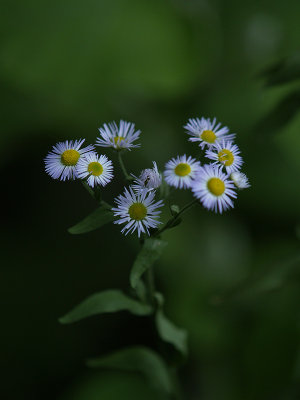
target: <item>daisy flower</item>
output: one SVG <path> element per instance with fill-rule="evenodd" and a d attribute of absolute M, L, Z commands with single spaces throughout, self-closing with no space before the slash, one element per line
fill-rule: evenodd
<path fill-rule="evenodd" d="M 205 156 L 208 158 L 216 161 L 212 165 L 222 164 L 226 169 L 227 174 L 231 174 L 231 173 L 240 169 L 243 163 L 242 157 L 239 155 L 240 151 L 237 145 L 234 144 L 230 141 L 224 141 L 223 139 L 222 143 L 218 143 L 210 149 L 206 151 Z"/>
<path fill-rule="evenodd" d="M 153 168 L 151 169 L 143 169 L 139 177 L 137 177 L 132 174 L 132 175 L 135 179 L 133 184 L 132 187 L 136 192 L 139 192 L 144 190 L 146 191 L 150 191 L 156 189 L 161 185 L 162 179 L 161 175 L 158 170 L 156 162 L 153 162 Z"/>
<path fill-rule="evenodd" d="M 173 158 L 166 164 L 164 173 L 165 181 L 171 186 L 182 189 L 183 188 L 190 188 L 192 181 L 195 177 L 200 168 L 200 162 L 195 160 L 190 155 L 187 159 L 186 155 L 181 156 L 177 156 L 177 158 Z"/>
<path fill-rule="evenodd" d="M 54 179 L 59 179 L 63 181 L 77 178 L 77 174 L 76 167 L 78 162 L 82 156 L 94 150 L 94 146 L 90 145 L 86 147 L 81 149 L 82 144 L 84 143 L 85 139 L 80 139 L 80 140 L 60 142 L 56 144 L 44 159 L 46 172 Z"/>
<path fill-rule="evenodd" d="M 251 186 L 247 177 L 245 174 L 238 171 L 236 171 L 231 173 L 230 177 L 234 184 L 238 189 L 242 189 L 247 188 Z"/>
<path fill-rule="evenodd" d="M 93 187 L 97 185 L 105 186 L 106 184 L 110 182 L 113 177 L 113 166 L 111 161 L 104 155 L 99 155 L 95 153 L 91 152 L 81 158 L 78 162 L 76 167 L 78 178 L 84 179 L 87 178 L 87 182 L 89 186 Z"/>
<path fill-rule="evenodd" d="M 117 150 L 128 149 L 135 148 L 140 146 L 140 144 L 134 144 L 132 143 L 138 139 L 141 132 L 140 130 L 135 131 L 135 124 L 121 120 L 119 126 L 119 128 L 115 121 L 110 123 L 106 124 L 99 128 L 100 136 L 96 141 L 96 145 L 102 147 L 111 147 Z"/>
<path fill-rule="evenodd" d="M 203 149 L 206 145 L 209 149 L 213 145 L 217 143 L 222 139 L 227 138 L 225 139 L 231 140 L 235 138 L 235 134 L 228 134 L 229 130 L 226 126 L 221 127 L 221 123 L 217 123 L 216 119 L 215 117 L 212 121 L 208 118 L 201 117 L 203 118 L 199 119 L 200 118 L 193 119 L 189 119 L 187 124 L 184 127 L 189 135 L 193 137 L 188 139 L 192 142 L 199 142 L 199 146 Z"/>
<path fill-rule="evenodd" d="M 117 207 L 112 209 L 115 216 L 120 217 L 120 219 L 113 222 L 117 224 L 126 224 L 121 233 L 125 232 L 125 235 L 132 233 L 137 230 L 139 238 L 141 233 L 147 233 L 149 236 L 149 228 L 156 228 L 161 222 L 157 221 L 157 217 L 162 212 L 156 210 L 164 205 L 162 201 L 154 202 L 155 191 L 149 192 L 144 191 L 139 193 L 134 193 L 133 189 L 129 186 L 129 191 L 126 187 L 123 195 L 119 195 L 115 200 Z"/>
<path fill-rule="evenodd" d="M 227 209 L 234 206 L 231 198 L 236 198 L 236 194 L 234 190 L 234 184 L 222 171 L 222 166 L 204 165 L 199 173 L 197 174 L 197 178 L 193 181 L 191 189 L 195 197 L 200 200 L 203 206 L 208 209 L 221 213 Z"/>

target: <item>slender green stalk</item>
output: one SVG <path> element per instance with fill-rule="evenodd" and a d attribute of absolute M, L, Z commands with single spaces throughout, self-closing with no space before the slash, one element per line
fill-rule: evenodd
<path fill-rule="evenodd" d="M 184 206 L 179 212 L 170 219 L 166 223 L 163 227 L 154 233 L 153 237 L 159 236 L 160 234 L 166 230 L 171 228 L 174 225 L 178 218 L 191 208 L 193 206 L 199 202 L 196 198 L 189 203 Z"/>
<path fill-rule="evenodd" d="M 81 182 L 83 186 L 92 197 L 96 200 L 95 193 L 93 189 L 89 186 L 85 180 L 81 180 Z"/>
<path fill-rule="evenodd" d="M 121 169 L 126 180 L 128 181 L 132 180 L 132 178 L 128 173 L 124 163 L 123 160 L 121 152 L 122 151 L 118 151 L 118 159 Z"/>
<path fill-rule="evenodd" d="M 82 184 L 87 191 L 97 202 L 98 203 L 102 206 L 108 209 L 111 209 L 112 207 L 110 204 L 101 199 L 101 198 L 100 194 L 95 192 L 95 190 L 94 190 L 88 185 L 86 181 L 82 180 Z"/>

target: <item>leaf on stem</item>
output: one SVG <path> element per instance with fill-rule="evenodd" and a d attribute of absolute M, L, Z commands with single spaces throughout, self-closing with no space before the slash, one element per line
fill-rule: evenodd
<path fill-rule="evenodd" d="M 269 113 L 259 121 L 255 128 L 255 131 L 261 133 L 262 137 L 268 135 L 272 135 L 281 129 L 293 119 L 300 110 L 300 91 L 296 90 L 289 94 L 281 100 L 279 102 Z"/>
<path fill-rule="evenodd" d="M 187 344 L 187 332 L 184 330 L 176 326 L 169 320 L 166 317 L 161 309 L 159 309 L 156 314 L 155 320 L 158 332 L 162 340 L 174 346 L 176 350 L 180 352 L 184 356 L 186 356 L 188 351 Z"/>
<path fill-rule="evenodd" d="M 60 323 L 65 324 L 72 323 L 91 316 L 104 313 L 109 313 L 121 311 L 127 311 L 136 315 L 142 316 L 151 314 L 152 310 L 151 306 L 142 303 L 126 295 L 122 292 L 118 290 L 108 290 L 94 294 L 86 299 L 63 317 L 59 319 Z"/>
<path fill-rule="evenodd" d="M 172 393 L 172 386 L 171 381 L 167 367 L 162 358 L 154 351 L 148 348 L 140 346 L 133 347 L 130 347 L 99 358 L 91 359 L 86 362 L 89 367 L 96 367 L 114 369 L 125 371 L 139 372 L 145 377 L 149 384 L 161 392 L 168 394 Z"/>
<path fill-rule="evenodd" d="M 145 241 L 141 250 L 138 254 L 131 270 L 130 277 L 130 282 L 131 286 L 135 289 L 144 272 L 153 265 L 155 261 L 159 259 L 161 255 L 163 250 L 168 243 L 159 239 L 149 238 L 145 240 Z"/>
<path fill-rule="evenodd" d="M 296 52 L 295 54 L 274 64 L 270 67 L 262 72 L 261 76 L 266 79 L 266 86 L 273 86 L 280 85 L 292 82 L 300 79 L 300 53 Z"/>
<path fill-rule="evenodd" d="M 170 211 L 172 216 L 175 216 L 179 214 L 180 210 L 179 206 L 175 204 L 174 204 L 170 206 Z"/>
<path fill-rule="evenodd" d="M 113 221 L 114 217 L 114 216 L 112 212 L 108 207 L 104 206 L 101 206 L 98 208 L 80 222 L 68 229 L 68 232 L 72 234 L 81 234 L 85 233 L 90 232 L 99 228 L 108 223 Z"/>

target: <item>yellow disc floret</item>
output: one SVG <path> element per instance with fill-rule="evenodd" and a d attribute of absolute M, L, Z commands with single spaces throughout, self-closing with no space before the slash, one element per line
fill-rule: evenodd
<path fill-rule="evenodd" d="M 223 181 L 221 179 L 214 177 L 210 179 L 209 180 L 207 183 L 207 187 L 210 192 L 214 195 L 216 196 L 220 196 L 224 193 L 225 189 L 225 185 Z"/>
<path fill-rule="evenodd" d="M 211 130 L 204 130 L 201 135 L 202 136 L 200 136 L 202 140 L 208 143 L 214 143 L 216 139 L 216 137 L 215 133 Z"/>
<path fill-rule="evenodd" d="M 117 136 L 115 137 L 114 138 L 114 144 L 117 146 L 119 146 L 121 141 L 125 139 L 125 138 L 121 136 Z"/>
<path fill-rule="evenodd" d="M 80 157 L 80 153 L 76 150 L 72 149 L 68 149 L 70 150 L 65 150 L 61 155 L 61 161 L 63 165 L 68 166 L 75 166 L 77 163 Z"/>
<path fill-rule="evenodd" d="M 179 163 L 175 168 L 174 173 L 175 171 L 175 174 L 181 177 L 187 176 L 191 171 L 191 168 L 189 164 L 185 163 Z"/>
<path fill-rule="evenodd" d="M 103 172 L 103 166 L 98 162 L 90 162 L 88 166 L 88 171 L 91 175 L 96 176 L 100 176 Z"/>
<path fill-rule="evenodd" d="M 147 209 L 143 203 L 137 202 L 138 203 L 133 203 L 129 208 L 129 215 L 131 219 L 138 221 L 142 220 L 146 217 L 147 213 Z"/>
<path fill-rule="evenodd" d="M 219 162 L 220 162 L 226 166 L 228 166 L 232 165 L 234 161 L 234 157 L 233 153 L 230 150 L 226 149 L 222 149 L 218 154 L 218 158 Z"/>

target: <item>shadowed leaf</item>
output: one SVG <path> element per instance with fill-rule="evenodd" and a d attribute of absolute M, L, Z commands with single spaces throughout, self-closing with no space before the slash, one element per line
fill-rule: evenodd
<path fill-rule="evenodd" d="M 101 206 L 94 211 L 80 222 L 72 227 L 68 229 L 68 232 L 72 234 L 81 234 L 89 232 L 97 229 L 108 223 L 113 221 L 114 217 L 113 213 L 106 207 Z"/>
<path fill-rule="evenodd" d="M 300 91 L 295 91 L 281 100 L 269 114 L 260 121 L 254 129 L 257 132 L 261 133 L 262 136 L 270 135 L 274 133 L 283 128 L 286 124 L 290 122 L 295 115 L 300 111 Z"/>
<path fill-rule="evenodd" d="M 296 53 L 291 57 L 287 58 L 276 63 L 267 69 L 262 72 L 261 76 L 266 79 L 266 86 L 274 86 L 292 82 L 293 81 L 300 79 L 300 53 Z"/>
<path fill-rule="evenodd" d="M 132 268 L 130 275 L 130 283 L 133 288 L 137 288 L 136 287 L 141 277 L 146 270 L 153 265 L 155 261 L 159 259 L 161 255 L 163 250 L 167 244 L 164 240 L 150 238 L 146 239 L 141 250 L 137 256 Z"/>
<path fill-rule="evenodd" d="M 86 364 L 90 367 L 97 367 L 115 369 L 126 371 L 138 372 L 143 375 L 151 386 L 162 392 L 170 394 L 172 391 L 172 387 L 170 378 L 167 367 L 162 358 L 152 350 L 145 347 L 130 347 L 102 357 L 88 360 Z"/>
<path fill-rule="evenodd" d="M 162 310 L 158 310 L 156 314 L 156 324 L 158 332 L 162 340 L 173 345 L 183 356 L 187 355 L 187 335 L 186 331 L 182 329 L 177 327 L 169 320 L 166 317 L 163 313 Z"/>
<path fill-rule="evenodd" d="M 109 313 L 121 311 L 128 311 L 133 314 L 142 316 L 145 315 L 149 315 L 152 311 L 150 306 L 133 299 L 122 292 L 118 290 L 107 290 L 93 295 L 89 297 L 60 319 L 59 320 L 62 324 L 66 324 L 75 322 L 93 315 L 104 313 Z"/>

